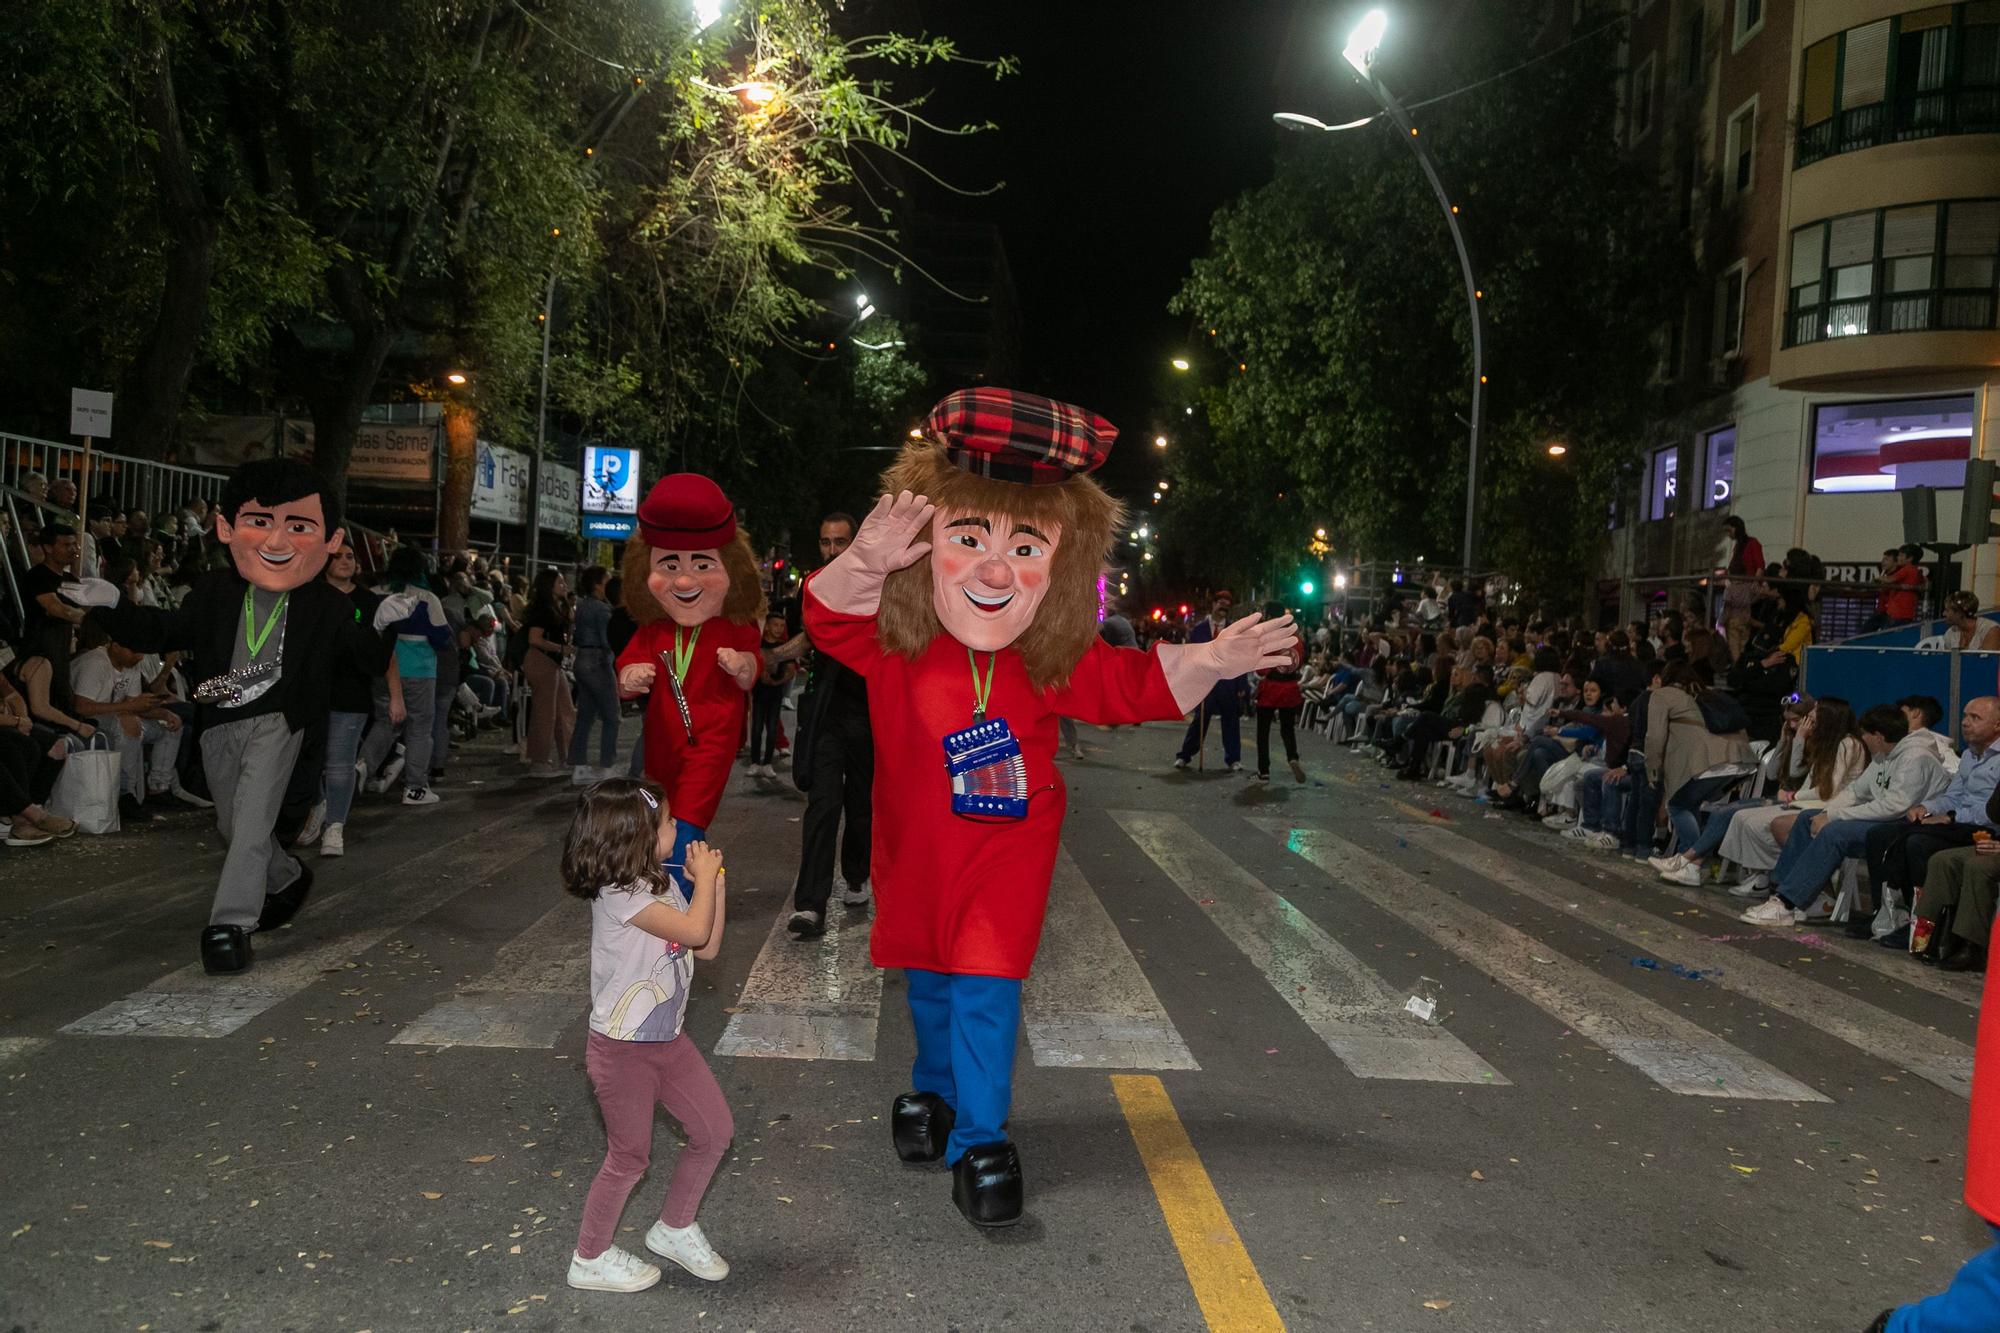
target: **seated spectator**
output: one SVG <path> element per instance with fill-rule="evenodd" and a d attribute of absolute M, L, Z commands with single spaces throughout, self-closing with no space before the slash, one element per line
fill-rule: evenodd
<path fill-rule="evenodd" d="M 1945 709 L 1940 701 L 1930 696 L 1912 695 L 1898 701 L 1896 705 L 1905 715 L 1911 733 L 1931 748 L 1947 773 L 1955 772 L 1959 762 L 1959 756 L 1948 735 L 1936 731 Z"/>
<path fill-rule="evenodd" d="M 1935 953 L 1939 970 L 1959 972 L 1986 971 L 1995 915 L 1996 889 L 2000 889 L 2000 838 L 1988 837 L 1967 846 L 1939 852 L 1930 860 L 1922 893 L 1916 901 L 1914 911 L 1920 933 L 1932 936 L 1920 956 L 1928 958 Z M 1988 802 L 1983 821 L 1990 827 L 2000 825 L 2000 792 Z"/>
<path fill-rule="evenodd" d="M 1979 603 L 1977 595 L 1969 591 L 1961 590 L 1947 597 L 1943 610 L 1947 628 L 1942 637 L 1942 648 L 1970 651 L 1988 651 L 2000 649 L 2000 625 L 1979 616 Z"/>
<path fill-rule="evenodd" d="M 0 825 L 4 825 L 4 840 L 9 847 L 39 846 L 74 833 L 74 821 L 48 812 L 45 805 L 68 754 L 64 739 L 35 727 L 27 700 L 0 675 Z"/>
<path fill-rule="evenodd" d="M 178 780 L 177 765 L 183 723 L 166 705 L 168 696 L 161 686 L 164 670 L 149 681 L 142 670 L 146 657 L 113 641 L 78 655 L 71 666 L 70 687 L 77 714 L 104 728 L 120 752 L 122 773 L 120 807 L 122 820 L 145 823 L 154 819 L 143 803 L 170 796 L 188 805 L 205 808 L 213 804 L 185 789 Z"/>
<path fill-rule="evenodd" d="M 1558 659 L 1553 649 L 1544 645 L 1530 660 L 1532 675 L 1518 692 L 1520 708 L 1519 718 L 1488 741 L 1478 752 L 1477 766 L 1483 768 L 1486 779 L 1494 784 L 1495 795 L 1503 798 L 1503 808 L 1520 808 L 1522 803 L 1509 783 L 1517 761 L 1534 741 L 1543 738 L 1552 709 L 1564 700 Z M 1476 790 L 1480 780 L 1473 764 L 1469 764 L 1465 774 L 1451 781 L 1467 793 Z"/>
<path fill-rule="evenodd" d="M 1633 656 L 1629 639 L 1623 630 L 1614 630 L 1607 633 L 1605 650 L 1592 665 L 1590 674 L 1610 696 L 1628 700 L 1647 687 L 1648 669 Z"/>
<path fill-rule="evenodd" d="M 73 633 L 72 626 L 51 617 L 25 646 L 14 666 L 14 683 L 27 702 L 34 723 L 70 741 L 70 750 L 80 749 L 95 736 L 94 725 L 63 710 L 72 698 L 68 687 Z"/>
<path fill-rule="evenodd" d="M 24 604 L 24 617 L 21 629 L 21 642 L 24 646 L 37 641 L 44 623 L 51 620 L 59 622 L 66 628 L 82 623 L 86 610 L 60 597 L 59 588 L 76 576 L 71 572 L 78 557 L 78 543 L 74 530 L 62 524 L 50 523 L 40 529 L 42 559 L 21 576 L 19 591 Z"/>
<path fill-rule="evenodd" d="M 1925 869 L 1936 852 L 1969 845 L 1980 835 L 1992 836 L 1996 830 L 1986 821 L 1986 809 L 2000 775 L 2000 698 L 1984 696 L 1966 702 L 1960 722 L 1966 745 L 1956 771 L 1940 796 L 1915 804 L 1901 820 L 1879 824 L 1869 831 L 1866 844 L 1871 887 L 1880 900 L 1885 888 L 1911 895 L 1925 886 Z"/>
<path fill-rule="evenodd" d="M 1494 701 L 1493 674 L 1489 666 L 1477 665 L 1470 668 L 1458 668 L 1453 678 L 1457 686 L 1437 713 L 1421 713 L 1414 721 L 1403 738 L 1398 776 L 1405 780 L 1419 780 L 1425 775 L 1424 759 L 1429 747 L 1441 741 L 1458 740 L 1481 722 L 1488 704 Z"/>
<path fill-rule="evenodd" d="M 1820 906 L 1824 888 L 1846 858 L 1863 854 L 1873 825 L 1902 818 L 1910 809 L 1941 794 L 1950 780 L 1931 747 L 1911 731 L 1902 710 L 1886 705 L 1869 709 L 1858 726 L 1872 762 L 1858 779 L 1817 814 L 1793 824 L 1772 876 L 1777 891 L 1766 901 L 1746 911 L 1741 919 L 1758 925 L 1793 925 L 1804 921 Z"/>
<path fill-rule="evenodd" d="M 1730 770 L 1716 775 L 1711 770 L 1746 764 L 1752 758 L 1742 709 L 1731 696 L 1704 687 L 1694 661 L 1670 663 L 1661 677 L 1662 684 L 1650 692 L 1644 752 L 1647 770 L 1658 790 L 1666 795 L 1667 812 L 1680 846 L 1690 848 L 1700 839 L 1700 806 L 1739 782 L 1741 774 Z M 1679 855 L 1650 859 L 1656 870 L 1679 869 L 1686 861 Z"/>

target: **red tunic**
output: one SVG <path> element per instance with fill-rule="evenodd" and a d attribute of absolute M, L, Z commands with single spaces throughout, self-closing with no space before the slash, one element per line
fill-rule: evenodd
<path fill-rule="evenodd" d="M 1972 1090 L 1964 1192 L 1965 1201 L 1972 1210 L 1993 1225 L 2000 1226 L 2000 981 L 2000 968 L 1989 967 L 1981 1001 Z M 2000 943 L 2000 931 L 1993 938 Z"/>
<path fill-rule="evenodd" d="M 1054 762 L 1059 714 L 1092 724 L 1123 725 L 1182 717 L 1156 655 L 1112 647 L 1095 638 L 1064 689 L 1042 692 L 1030 683 L 1018 650 L 1004 649 L 995 658 L 987 716 L 1006 720 L 1021 745 L 1030 795 L 1029 814 L 1020 820 L 982 821 L 952 815 L 943 737 L 971 726 L 975 687 L 965 646 L 943 632 L 915 659 L 883 652 L 875 633 L 875 618 L 836 614 L 813 596 L 809 581 L 804 600 L 804 621 L 814 646 L 866 678 L 875 754 L 872 878 L 877 904 L 870 951 L 876 966 L 1024 978 L 1038 948 L 1066 803 L 1066 788 Z"/>
<path fill-rule="evenodd" d="M 675 624 L 666 617 L 641 627 L 616 660 L 619 668 L 642 663 L 652 664 L 661 672 L 648 698 L 645 731 L 645 773 L 665 790 L 673 817 L 706 830 L 713 820 L 741 744 L 748 694 L 716 661 L 716 649 L 727 647 L 755 655 L 761 641 L 761 628 L 753 624 L 738 625 L 716 616 L 702 625 L 683 686 L 693 724 L 694 740 L 690 743 L 665 674 L 673 657 Z"/>

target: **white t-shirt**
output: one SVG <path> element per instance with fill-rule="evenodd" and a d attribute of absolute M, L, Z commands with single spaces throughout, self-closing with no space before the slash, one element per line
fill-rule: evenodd
<path fill-rule="evenodd" d="M 144 691 L 143 663 L 121 670 L 111 662 L 106 647 L 100 647 L 79 655 L 71 664 L 70 687 L 73 694 L 101 703 L 115 703 L 138 696 Z"/>
<path fill-rule="evenodd" d="M 590 1029 L 613 1039 L 646 1042 L 669 1042 L 680 1034 L 693 970 L 693 954 L 682 946 L 649 933 L 629 922 L 644 908 L 658 902 L 685 913 L 689 903 L 672 884 L 666 891 L 656 896 L 643 887 L 606 886 L 592 903 L 592 1000 Z"/>

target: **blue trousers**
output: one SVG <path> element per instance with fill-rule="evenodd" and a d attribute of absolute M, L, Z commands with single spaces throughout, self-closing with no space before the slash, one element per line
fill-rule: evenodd
<path fill-rule="evenodd" d="M 685 897 L 692 898 L 692 882 L 685 870 L 687 850 L 691 842 L 704 839 L 705 829 L 683 820 L 675 819 L 676 833 L 674 845 L 668 861 L 663 863 L 670 877 Z"/>
<path fill-rule="evenodd" d="M 2000 1326 L 2000 1243 L 1995 1244 L 1966 1261 L 1945 1291 L 1895 1310 L 1887 1324 L 1888 1333 L 1987 1333 Z M 1992 1227 L 1996 1242 L 2000 1242 L 2000 1225 Z"/>
<path fill-rule="evenodd" d="M 1817 815 L 1802 811 L 1782 850 L 1778 864 L 1771 873 L 1781 898 L 1796 910 L 1809 906 L 1849 856 L 1865 856 L 1867 834 L 1877 826 L 1873 821 L 1830 819 L 1819 834 L 1812 833 L 1811 822 Z"/>
<path fill-rule="evenodd" d="M 1003 1141 L 1011 1099 L 1011 1080 L 1020 1023 L 1022 982 L 1018 979 L 905 969 L 917 1051 L 912 1073 L 913 1090 L 938 1094 L 953 1109 L 957 1118 L 946 1147 L 945 1162 L 952 1165 L 973 1146 Z"/>
<path fill-rule="evenodd" d="M 1241 760 L 1240 709 L 1235 693 L 1231 690 L 1227 692 L 1211 692 L 1198 708 L 1196 716 L 1190 723 L 1178 758 L 1192 762 L 1205 737 L 1205 723 L 1220 720 L 1222 734 L 1224 764 L 1238 764 Z"/>

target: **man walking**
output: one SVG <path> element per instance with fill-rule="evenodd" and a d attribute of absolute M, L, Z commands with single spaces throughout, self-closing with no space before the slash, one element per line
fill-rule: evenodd
<path fill-rule="evenodd" d="M 1248 689 L 1247 680 L 1238 676 L 1217 681 L 1198 707 L 1174 763 L 1175 769 L 1186 769 L 1204 744 L 1209 719 L 1220 716 L 1225 764 L 1229 772 L 1241 772 L 1240 704 Z M 1224 588 L 1215 594 L 1209 616 L 1194 626 L 1188 636 L 1187 643 L 1194 644 L 1212 641 L 1228 626 L 1234 595 Z"/>
<path fill-rule="evenodd" d="M 809 796 L 803 819 L 801 861 L 795 888 L 795 909 L 786 926 L 799 941 L 823 936 L 828 903 L 835 886 L 835 847 L 843 811 L 847 820 L 845 838 L 839 840 L 841 902 L 852 907 L 868 903 L 874 758 L 865 679 L 823 653 L 814 652 L 806 691 L 797 706 L 798 732 L 794 748 L 793 780 Z M 850 515 L 837 511 L 824 517 L 819 529 L 819 548 L 823 566 L 845 552 L 858 527 Z"/>

